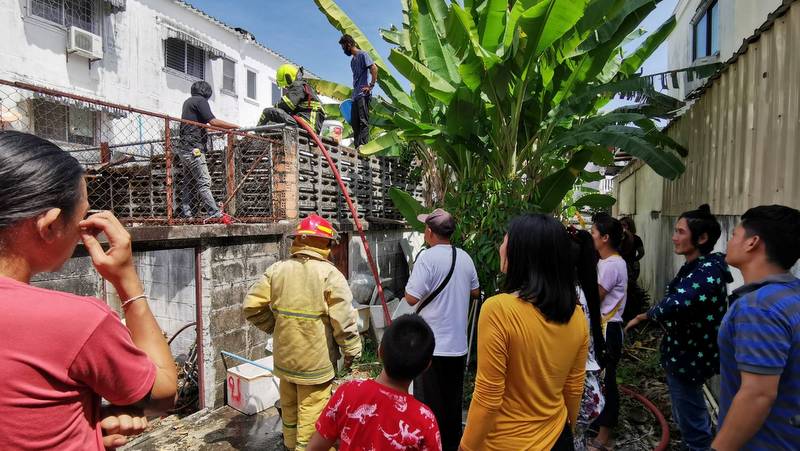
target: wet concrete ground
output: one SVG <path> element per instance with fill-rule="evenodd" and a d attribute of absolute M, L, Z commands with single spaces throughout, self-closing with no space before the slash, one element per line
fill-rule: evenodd
<path fill-rule="evenodd" d="M 245 450 L 276 451 L 283 451 L 280 419 L 274 407 L 249 417 L 227 406 L 213 411 L 202 411 L 181 419 L 174 416 L 161 420 L 154 429 L 133 440 L 121 449 L 126 450 L 159 451 L 186 451 L 190 450 L 213 451 Z"/>

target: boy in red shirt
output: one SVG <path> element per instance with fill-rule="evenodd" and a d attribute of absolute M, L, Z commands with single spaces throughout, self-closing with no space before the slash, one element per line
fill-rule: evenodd
<path fill-rule="evenodd" d="M 351 381 L 340 386 L 332 397 L 316 423 L 316 432 L 309 443 L 306 451 L 327 451 L 339 440 L 339 451 L 400 450 L 441 451 L 441 440 L 438 425 L 431 410 L 408 393 L 409 384 L 430 365 L 435 345 L 433 332 L 424 320 L 416 315 L 404 315 L 394 320 L 383 336 L 378 353 L 385 368 L 375 380 Z"/>

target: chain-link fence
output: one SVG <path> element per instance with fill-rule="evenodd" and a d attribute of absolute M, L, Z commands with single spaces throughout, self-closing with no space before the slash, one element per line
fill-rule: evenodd
<path fill-rule="evenodd" d="M 238 222 L 272 221 L 285 218 L 285 188 L 280 171 L 289 169 L 285 165 L 283 131 L 256 134 L 239 131 L 222 132 L 205 125 L 34 86 L 0 80 L 0 128 L 32 133 L 52 141 L 70 153 L 86 167 L 89 201 L 92 208 L 109 210 L 127 223 L 166 223 L 171 224 L 220 222 L 223 214 Z"/>
<path fill-rule="evenodd" d="M 109 210 L 127 224 L 193 224 L 223 222 L 265 222 L 298 218 L 317 212 L 346 230 L 352 226 L 352 218 L 325 159 L 303 130 L 273 126 L 248 132 L 243 130 L 228 131 L 159 114 L 18 82 L 0 80 L 0 129 L 24 131 L 50 140 L 75 156 L 87 169 L 87 187 L 91 208 Z M 395 158 L 389 159 L 360 156 L 352 149 L 325 141 L 363 220 L 395 222 L 403 218 L 388 198 L 388 187 L 396 186 L 409 191 L 420 190 L 410 176 L 413 166 Z"/>

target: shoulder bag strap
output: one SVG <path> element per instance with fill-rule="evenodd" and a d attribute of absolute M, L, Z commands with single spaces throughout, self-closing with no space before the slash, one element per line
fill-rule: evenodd
<path fill-rule="evenodd" d="M 451 266 L 448 273 L 445 278 L 440 284 L 426 299 L 421 302 L 419 306 L 416 310 L 416 313 L 419 314 L 421 310 L 433 301 L 441 292 L 446 286 L 449 282 L 454 271 L 456 260 L 456 248 L 453 244 L 452 249 L 452 261 Z"/>

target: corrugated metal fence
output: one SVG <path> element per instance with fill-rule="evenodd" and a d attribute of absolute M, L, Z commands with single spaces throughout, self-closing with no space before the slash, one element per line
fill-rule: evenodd
<path fill-rule="evenodd" d="M 708 202 L 716 214 L 739 215 L 752 206 L 776 203 L 800 207 L 800 2 L 786 1 L 764 26 L 750 38 L 726 65 L 722 73 L 710 82 L 689 111 L 671 124 L 668 129 L 669 135 L 689 148 L 685 172 L 677 181 L 665 181 L 663 214 L 674 216 Z"/>

